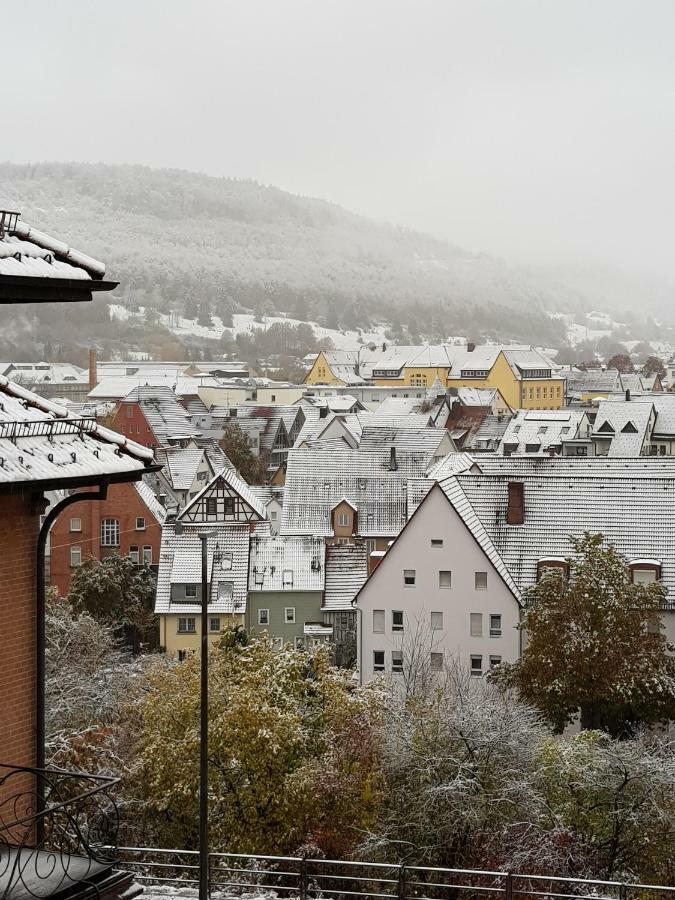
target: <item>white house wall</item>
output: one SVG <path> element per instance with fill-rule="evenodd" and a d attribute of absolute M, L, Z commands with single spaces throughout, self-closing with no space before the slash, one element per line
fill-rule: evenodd
<path fill-rule="evenodd" d="M 500 656 L 503 661 L 515 661 L 519 656 L 519 632 L 520 606 L 466 526 L 439 488 L 432 490 L 366 584 L 357 598 L 359 670 L 362 683 L 370 682 L 378 673 L 373 672 L 373 651 L 385 650 L 385 674 L 391 674 L 392 651 L 404 649 L 404 656 L 409 650 L 406 645 L 416 634 L 418 641 L 428 641 L 430 651 L 443 652 L 446 664 L 454 657 L 469 671 L 471 655 L 483 656 L 483 671 L 487 671 L 490 656 Z M 373 633 L 373 610 L 385 610 L 385 633 Z M 471 637 L 470 613 L 482 613 L 482 637 Z M 501 614 L 501 637 L 489 637 L 490 614 Z M 404 633 L 392 631 L 392 614 L 394 610 L 403 611 Z M 443 630 L 431 632 L 431 612 L 443 612 Z M 487 572 L 487 589 L 475 589 L 475 572 Z M 439 587 L 440 570 L 451 570 L 451 588 Z M 404 585 L 404 572 L 407 568 L 416 570 L 415 586 Z M 432 547 L 431 540 L 443 540 L 443 547 Z"/>

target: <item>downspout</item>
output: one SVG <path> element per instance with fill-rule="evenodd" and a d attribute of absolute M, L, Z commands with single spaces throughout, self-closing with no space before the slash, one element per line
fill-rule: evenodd
<path fill-rule="evenodd" d="M 50 528 L 54 521 L 63 510 L 74 503 L 89 500 L 105 500 L 107 495 L 108 481 L 103 480 L 97 491 L 87 491 L 74 493 L 59 501 L 46 515 L 38 536 L 37 547 L 36 639 L 37 650 L 36 671 L 36 768 L 45 769 L 45 740 L 46 734 L 45 711 L 46 670 L 45 651 L 45 608 L 46 594 L 45 571 L 45 557 L 46 543 Z M 42 779 L 38 779 L 38 791 L 43 790 L 44 786 Z"/>

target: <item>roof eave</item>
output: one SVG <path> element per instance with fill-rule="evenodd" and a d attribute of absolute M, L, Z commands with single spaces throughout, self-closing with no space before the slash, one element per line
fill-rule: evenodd
<path fill-rule="evenodd" d="M 102 473 L 96 475 L 82 476 L 74 478 L 68 478 L 18 481 L 0 484 L 0 494 L 8 494 L 63 489 L 71 489 L 106 484 L 140 481 L 145 474 L 161 471 L 162 466 L 151 464 L 139 469 L 126 472 Z"/>
<path fill-rule="evenodd" d="M 93 292 L 114 290 L 118 286 L 118 282 L 90 279 L 75 279 L 47 278 L 28 276 L 18 276 L 0 275 L 0 303 L 11 304 L 62 301 L 80 302 L 91 301 Z"/>

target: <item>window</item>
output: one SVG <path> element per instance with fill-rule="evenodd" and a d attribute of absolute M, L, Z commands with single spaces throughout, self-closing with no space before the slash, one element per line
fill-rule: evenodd
<path fill-rule="evenodd" d="M 146 530 L 146 522 L 144 517 L 136 517 L 135 530 Z"/>
<path fill-rule="evenodd" d="M 179 649 L 178 652 L 178 660 L 179 662 L 183 662 L 186 660 L 187 656 L 187 650 L 183 649 Z"/>
<path fill-rule="evenodd" d="M 284 613 L 285 623 L 290 624 L 295 623 L 295 607 L 286 607 Z"/>
<path fill-rule="evenodd" d="M 206 481 L 208 473 L 204 470 L 196 472 L 196 477 L 197 481 Z"/>
<path fill-rule="evenodd" d="M 258 625 L 269 625 L 269 609 L 258 609 Z"/>
<path fill-rule="evenodd" d="M 276 636 L 271 639 L 270 644 L 274 651 L 281 651 L 284 645 L 283 638 L 278 636 Z"/>
<path fill-rule="evenodd" d="M 130 545 L 129 550 L 129 557 L 134 564 L 139 564 L 139 545 Z"/>
<path fill-rule="evenodd" d="M 473 637 L 482 637 L 483 631 L 482 620 L 483 618 L 482 613 L 470 613 L 470 635 Z"/>
<path fill-rule="evenodd" d="M 373 651 L 373 672 L 383 672 L 385 669 L 385 655 L 384 651 Z"/>
<path fill-rule="evenodd" d="M 345 512 L 339 512 L 338 515 L 338 525 L 341 527 L 346 527 L 350 526 L 351 518 L 349 514 Z"/>
<path fill-rule="evenodd" d="M 81 532 L 82 529 L 81 518 L 77 517 L 72 517 L 74 518 L 70 518 L 70 523 L 69 528 L 70 532 Z"/>
<path fill-rule="evenodd" d="M 443 652 L 431 652 L 430 657 L 430 669 L 433 671 L 438 671 L 442 670 L 443 666 Z"/>
<path fill-rule="evenodd" d="M 451 570 L 439 570 L 439 588 L 451 588 Z"/>
<path fill-rule="evenodd" d="M 501 614 L 491 614 L 489 618 L 489 633 L 490 637 L 500 637 L 502 634 L 502 619 Z"/>
<path fill-rule="evenodd" d="M 220 632 L 220 617 L 211 617 L 209 620 L 209 630 L 213 633 Z"/>
<path fill-rule="evenodd" d="M 499 655 L 489 655 L 489 664 L 490 670 L 501 664 L 503 658 Z"/>
<path fill-rule="evenodd" d="M 149 545 L 143 545 L 143 563 L 150 565 L 152 564 L 152 547 Z"/>
<path fill-rule="evenodd" d="M 404 576 L 404 585 L 409 586 L 414 586 L 416 582 L 416 570 L 412 569 L 406 569 L 403 574 Z"/>
<path fill-rule="evenodd" d="M 82 552 L 81 547 L 77 546 L 71 546 L 70 551 L 70 566 L 73 567 L 80 566 L 82 562 Z"/>
<path fill-rule="evenodd" d="M 294 646 L 296 650 L 305 650 L 305 637 L 301 635 L 299 636 L 295 636 L 294 641 Z"/>
<path fill-rule="evenodd" d="M 404 630 L 403 611 L 392 611 L 392 631 L 397 632 L 401 632 Z"/>
<path fill-rule="evenodd" d="M 126 414 L 127 418 L 132 418 L 134 413 L 133 406 L 131 405 L 126 405 Z"/>
<path fill-rule="evenodd" d="M 293 570 L 287 569 L 282 571 L 282 588 L 293 587 Z"/>
<path fill-rule="evenodd" d="M 218 581 L 218 601 L 228 601 L 232 600 L 234 584 L 232 581 Z"/>
<path fill-rule="evenodd" d="M 234 498 L 226 497 L 223 502 L 224 504 L 224 515 L 226 516 L 235 514 L 235 502 Z"/>
<path fill-rule="evenodd" d="M 631 566 L 632 580 L 634 584 L 649 584 L 658 580 L 660 576 L 660 572 L 656 566 L 649 567 Z"/>
<path fill-rule="evenodd" d="M 115 519 L 102 519 L 100 527 L 100 542 L 102 546 L 119 546 L 119 541 L 120 531 L 119 520 Z"/>
<path fill-rule="evenodd" d="M 483 668 L 482 655 L 471 655 L 470 660 L 470 672 L 472 676 L 478 677 L 482 676 L 483 672 Z"/>
<path fill-rule="evenodd" d="M 185 587 L 185 597 L 188 598 L 193 598 L 193 599 L 197 597 L 197 584 L 186 584 Z"/>
<path fill-rule="evenodd" d="M 373 610 L 373 633 L 385 633 L 385 610 Z"/>
<path fill-rule="evenodd" d="M 178 619 L 178 633 L 195 633 L 196 629 L 196 619 L 192 617 L 182 617 Z"/>
<path fill-rule="evenodd" d="M 476 571 L 475 574 L 475 590 L 487 590 L 487 572 Z"/>
<path fill-rule="evenodd" d="M 443 630 L 443 612 L 435 612 L 431 611 L 431 630 Z"/>
<path fill-rule="evenodd" d="M 207 515 L 217 515 L 217 498 L 207 497 L 206 500 L 206 511 Z"/>
<path fill-rule="evenodd" d="M 270 520 L 272 521 L 276 521 L 277 519 L 277 511 L 275 510 L 271 510 L 270 513 Z"/>
<path fill-rule="evenodd" d="M 434 548 L 442 548 L 443 546 L 443 539 L 431 539 L 431 547 Z"/>
<path fill-rule="evenodd" d="M 392 672 L 399 673 L 403 672 L 403 652 L 400 650 L 394 650 L 391 655 L 392 663 Z"/>

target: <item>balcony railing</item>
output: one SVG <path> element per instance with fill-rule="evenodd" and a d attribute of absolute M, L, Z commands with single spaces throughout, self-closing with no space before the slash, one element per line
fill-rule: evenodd
<path fill-rule="evenodd" d="M 675 900 L 675 887 L 643 884 L 494 871 L 464 870 L 382 863 L 311 858 L 251 855 L 213 852 L 209 854 L 209 889 L 212 894 L 221 897 L 275 896 L 280 900 L 447 900 L 602 900 Z M 136 881 L 144 886 L 148 897 L 168 896 L 173 888 L 180 888 L 180 897 L 196 896 L 199 876 L 198 852 L 191 850 L 121 847 L 119 851 L 123 867 L 133 873 Z"/>
<path fill-rule="evenodd" d="M 24 900 L 82 895 L 97 895 L 110 877 L 117 858 L 118 813 L 111 791 L 118 779 L 53 769 L 40 769 L 0 764 L 0 900 Z"/>

